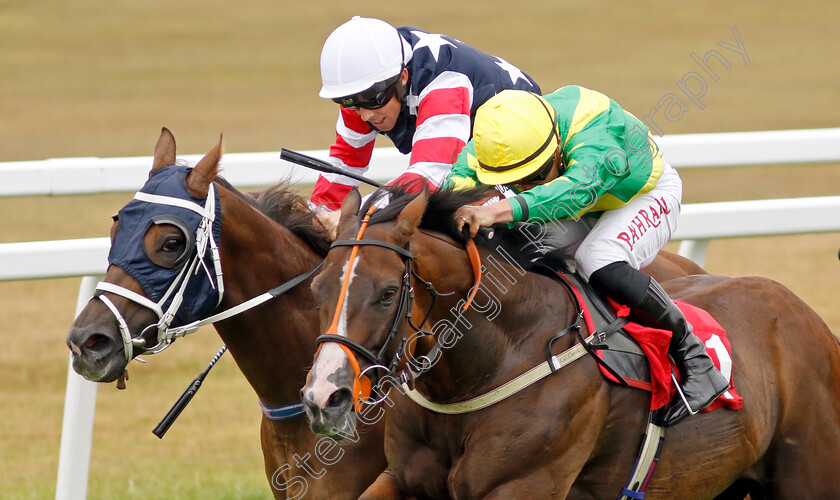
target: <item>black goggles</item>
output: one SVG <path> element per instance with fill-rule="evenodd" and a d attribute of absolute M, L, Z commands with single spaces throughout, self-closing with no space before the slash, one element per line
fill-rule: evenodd
<path fill-rule="evenodd" d="M 516 184 L 531 184 L 541 182 L 546 179 L 554 164 L 556 156 L 556 152 L 554 156 L 553 154 L 546 162 L 546 163 L 537 170 L 528 176 L 520 180 L 516 181 Z"/>
<path fill-rule="evenodd" d="M 402 72 L 401 70 L 395 77 L 375 84 L 369 89 L 357 94 L 345 97 L 338 98 L 334 98 L 333 101 L 345 108 L 356 109 L 360 108 L 373 110 L 381 108 L 388 104 L 395 94 Z"/>

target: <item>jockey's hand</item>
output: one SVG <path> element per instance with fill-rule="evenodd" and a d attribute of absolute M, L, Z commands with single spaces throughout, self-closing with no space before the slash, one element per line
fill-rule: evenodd
<path fill-rule="evenodd" d="M 331 242 L 336 240 L 338 224 L 340 216 L 340 210 L 334 211 L 325 211 L 316 213 L 316 217 L 328 232 L 328 238 Z"/>
<path fill-rule="evenodd" d="M 497 223 L 514 221 L 510 203 L 506 199 L 502 201 L 488 205 L 479 206 L 467 205 L 461 207 L 454 213 L 456 225 L 459 231 L 463 231 L 464 226 L 468 226 L 470 238 L 475 237 L 480 227 L 489 227 Z"/>

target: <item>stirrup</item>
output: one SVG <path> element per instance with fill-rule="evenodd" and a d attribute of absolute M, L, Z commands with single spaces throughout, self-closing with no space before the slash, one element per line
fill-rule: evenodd
<path fill-rule="evenodd" d="M 681 385 L 678 382 L 673 372 L 671 372 L 671 378 L 673 383 L 680 398 L 688 413 L 688 416 L 693 416 L 700 412 L 698 411 L 693 411 L 690 406 Z"/>
<path fill-rule="evenodd" d="M 653 412 L 656 423 L 665 427 L 669 427 L 675 425 L 685 419 L 698 413 L 709 406 L 729 389 L 729 384 L 714 393 L 708 401 L 701 403 L 697 410 L 693 411 L 687 400 L 683 387 L 676 382 L 674 375 L 672 371 L 672 381 L 675 385 L 676 391 L 679 395 L 679 400 L 675 397 L 667 404 Z"/>
<path fill-rule="evenodd" d="M 671 374 L 671 380 L 680 399 L 673 398 L 667 403 L 660 408 L 651 411 L 651 423 L 663 427 L 670 427 L 691 416 L 696 415 L 699 411 L 693 411 L 690 406 L 681 385 L 679 384 L 672 369 Z M 685 409 L 686 413 L 680 413 L 680 418 L 673 420 L 673 414 L 669 420 L 669 415 L 676 401 L 681 402 Z"/>

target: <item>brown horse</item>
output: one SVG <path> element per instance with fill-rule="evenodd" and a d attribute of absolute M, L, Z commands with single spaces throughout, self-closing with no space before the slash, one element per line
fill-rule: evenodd
<path fill-rule="evenodd" d="M 197 311 L 225 311 L 288 281 L 320 264 L 326 251 L 325 230 L 314 220 L 303 199 L 279 185 L 252 196 L 238 192 L 217 175 L 222 141 L 191 170 L 175 165 L 175 140 L 165 128 L 156 146 L 154 164 L 143 193 L 160 196 L 162 191 L 186 190 L 188 202 L 203 204 L 217 194 L 219 241 L 223 294 L 218 302 L 219 281 L 210 256 L 193 279 L 206 284 L 210 275 L 216 278 L 212 287 L 187 288 L 181 303 Z M 164 204 L 131 208 L 141 202 L 136 198 L 120 212 L 112 228 L 112 245 L 105 285 L 100 285 L 99 297 L 91 300 L 74 322 L 67 337 L 75 371 L 92 381 L 112 382 L 123 373 L 129 359 L 157 344 L 157 351 L 169 344 L 155 335 L 162 320 L 151 308 L 129 299 L 127 290 L 149 299 L 138 278 L 152 290 L 156 283 L 168 288 L 171 282 L 157 277 L 162 270 L 174 273 L 191 256 L 195 228 L 186 223 L 195 211 Z M 307 281 L 264 304 L 231 317 L 214 325 L 265 408 L 276 408 L 299 402 L 299 389 L 304 384 L 305 369 L 315 353 L 318 316 Z M 385 469 L 382 428 L 376 426 L 338 447 L 333 440 L 319 439 L 312 434 L 304 417 L 273 420 L 264 415 L 261 426 L 261 440 L 266 474 L 276 498 L 355 498 Z M 138 268 L 144 254 L 152 262 L 146 271 Z M 185 323 L 195 319 L 179 309 L 173 327 L 182 313 Z M 161 180 L 179 167 L 183 174 Z M 117 313 L 126 326 L 124 334 L 116 317 Z M 108 309 L 103 297 L 115 307 L 116 313 Z M 156 191 L 149 187 L 155 182 L 159 183 Z M 132 256 L 121 258 L 120 251 Z"/>
<path fill-rule="evenodd" d="M 576 319 L 571 293 L 552 279 L 520 268 L 490 249 L 480 249 L 485 274 L 471 308 L 464 312 L 462 305 L 476 278 L 463 244 L 440 232 L 452 226 L 452 209 L 469 201 L 447 193 L 394 196 L 387 208 L 374 212 L 369 223 L 359 223 L 359 197 L 345 199 L 340 226 L 340 243 L 331 250 L 311 287 L 320 306 L 322 331 L 330 327 L 302 392 L 313 430 L 324 435 L 347 433 L 359 422 L 375 422 L 378 414 L 365 405 L 364 377 L 375 374 L 368 359 L 383 360 L 395 377 L 403 366 L 419 366 L 427 370 L 413 380 L 414 388 L 427 399 L 442 405 L 466 401 L 492 390 L 545 361 L 546 341 Z M 732 278 L 704 274 L 668 280 L 665 286 L 672 296 L 705 309 L 725 327 L 733 347 L 732 380 L 745 403 L 739 411 L 720 409 L 695 415 L 668 429 L 659 461 L 645 493 L 647 499 L 757 498 L 840 498 L 840 485 L 833 473 L 840 462 L 840 347 L 824 322 L 808 306 L 780 284 L 760 277 Z M 385 445 L 389 468 L 361 498 L 617 498 L 631 471 L 647 421 L 650 394 L 606 382 L 592 357 L 585 356 L 512 396 L 475 412 L 447 415 L 416 406 L 389 376 L 379 376 L 393 389 L 383 398 L 389 406 Z M 579 344 L 574 334 L 554 341 L 555 354 Z M 393 326 L 406 329 L 400 334 L 388 339 Z M 366 240 L 355 247 L 350 238 Z M 422 337 L 409 326 L 426 332 Z"/>

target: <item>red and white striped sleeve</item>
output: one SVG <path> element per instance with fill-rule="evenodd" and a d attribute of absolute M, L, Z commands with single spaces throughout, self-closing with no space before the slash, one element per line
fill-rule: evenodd
<path fill-rule="evenodd" d="M 418 97 L 416 127 L 413 137 L 408 170 L 387 184 L 400 184 L 410 190 L 419 190 L 428 182 L 433 189 L 442 185 L 461 151 L 471 135 L 471 107 L 473 96 L 473 87 L 468 77 L 461 73 L 449 71 L 440 74 L 421 91 Z M 366 173 L 371 158 L 377 132 L 360 118 L 358 112 L 342 108 L 336 128 L 337 141 L 330 149 L 330 162 L 339 167 L 348 167 L 360 174 Z M 333 210 L 340 208 L 341 202 L 352 187 L 358 186 L 360 182 L 335 174 L 321 174 L 310 198 L 310 204 Z"/>
<path fill-rule="evenodd" d="M 404 184 L 415 183 L 421 179 L 426 179 L 435 188 L 442 185 L 461 151 L 471 135 L 471 107 L 473 96 L 473 87 L 468 77 L 461 73 L 449 71 L 440 74 L 420 92 L 416 124 L 408 170 L 388 184 Z"/>
<path fill-rule="evenodd" d="M 367 172 L 377 133 L 372 127 L 362 120 L 357 111 L 351 109 L 341 108 L 336 125 L 336 141 L 330 149 L 330 156 L 329 160 L 334 166 L 361 174 Z M 324 174 L 319 176 L 309 201 L 311 206 L 322 206 L 333 211 L 340 208 L 342 200 L 352 188 L 358 186 L 360 182 L 350 178 L 336 174 Z"/>

